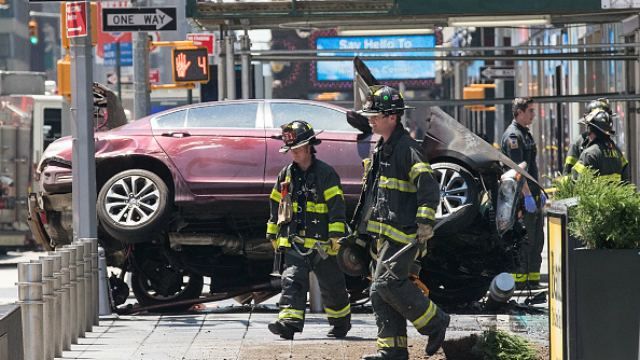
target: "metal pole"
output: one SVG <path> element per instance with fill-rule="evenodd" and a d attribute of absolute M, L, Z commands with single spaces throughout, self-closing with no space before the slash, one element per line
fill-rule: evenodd
<path fill-rule="evenodd" d="M 53 360 L 55 351 L 55 344 L 53 336 L 54 332 L 55 307 L 54 298 L 53 260 L 45 256 L 41 256 L 38 260 L 31 260 L 31 263 L 38 263 L 42 264 L 42 289 L 44 305 L 43 308 L 43 320 L 42 324 L 43 328 L 43 337 L 42 339 L 44 351 L 44 359 Z"/>
<path fill-rule="evenodd" d="M 92 48 L 90 38 L 86 36 L 70 39 L 72 90 L 73 108 L 71 112 L 72 116 L 72 136 L 73 140 L 72 175 L 73 232 L 75 237 L 97 237 L 96 195 L 94 130 L 93 121 L 88 121 L 93 118 L 93 105 L 92 86 L 93 82 L 92 69 Z M 87 29 L 90 29 L 90 16 L 85 16 Z M 90 2 L 85 2 L 87 10 Z"/>
<path fill-rule="evenodd" d="M 65 245 L 65 250 L 69 251 L 69 282 L 70 286 L 69 305 L 70 303 L 68 316 L 69 322 L 69 326 L 71 330 L 71 344 L 77 344 L 78 342 L 79 331 L 78 326 L 78 315 L 77 311 L 78 307 L 78 286 L 76 266 L 76 257 L 77 249 L 71 245 Z"/>
<path fill-rule="evenodd" d="M 216 57 L 215 57 L 217 68 L 217 72 L 218 100 L 220 101 L 226 99 L 226 85 L 225 54 L 225 45 L 224 32 L 220 31 L 221 36 L 216 41 Z"/>
<path fill-rule="evenodd" d="M 100 246 L 98 249 L 98 259 L 99 275 L 98 273 L 99 281 L 99 315 L 101 316 L 112 315 L 111 306 L 109 286 L 109 281 L 107 275 L 107 269 L 104 249 Z"/>
<path fill-rule="evenodd" d="M 61 319 L 61 326 L 60 331 L 63 335 L 63 350 L 69 350 L 72 342 L 71 311 L 71 273 L 69 269 L 70 263 L 71 252 L 66 249 L 56 249 L 55 253 L 61 256 L 61 286 L 62 290 L 61 297 L 62 302 Z"/>
<path fill-rule="evenodd" d="M 117 82 L 116 88 L 118 96 L 119 99 L 122 100 L 121 74 L 121 48 L 120 43 L 118 40 L 115 44 L 115 57 L 116 65 L 115 67 Z"/>
<path fill-rule="evenodd" d="M 22 322 L 23 350 L 25 360 L 41 360 L 45 358 L 45 352 L 43 340 L 43 327 L 44 309 L 42 281 L 42 263 L 18 263 L 18 287 L 19 303 L 21 308 Z"/>
<path fill-rule="evenodd" d="M 562 173 L 564 158 L 563 150 L 564 148 L 564 136 L 563 119 L 563 115 L 562 102 L 556 103 L 557 111 L 557 130 L 556 134 L 557 140 L 557 161 L 558 171 Z M 556 83 L 555 84 L 556 90 L 556 94 L 559 98 L 562 94 L 562 87 L 563 81 L 562 66 L 558 65 L 555 70 Z"/>
<path fill-rule="evenodd" d="M 77 306 L 74 310 L 77 314 L 76 325 L 79 337 L 85 337 L 85 327 L 86 317 L 85 312 L 86 286 L 84 274 L 84 268 L 85 264 L 83 258 L 84 248 L 82 244 L 74 242 L 73 246 L 76 248 L 76 256 L 75 260 L 76 268 L 77 291 L 76 296 Z"/>
<path fill-rule="evenodd" d="M 193 94 L 192 89 L 188 89 L 187 92 L 187 103 L 189 104 L 193 104 Z"/>
<path fill-rule="evenodd" d="M 94 239 L 82 239 L 88 246 L 90 250 L 91 276 L 91 305 L 92 303 L 91 312 L 92 325 L 99 325 L 99 305 L 98 296 L 99 292 L 98 287 L 98 283 L 99 279 L 98 274 L 98 239 L 92 238 Z"/>
<path fill-rule="evenodd" d="M 251 98 L 250 70 L 251 58 L 250 51 L 251 43 L 250 39 L 246 30 L 245 29 L 245 34 L 241 37 L 240 41 L 241 45 L 241 69 L 242 91 L 242 98 L 247 99 Z"/>
<path fill-rule="evenodd" d="M 150 105 L 149 68 L 149 43 L 148 32 L 133 32 L 133 53 L 134 87 L 134 119 L 139 119 L 149 114 Z M 139 7 L 143 7 L 147 5 L 147 0 L 136 0 L 133 5 Z M 97 237 L 95 236 L 85 236 L 88 237 Z"/>
<path fill-rule="evenodd" d="M 94 318 L 93 313 L 93 283 L 91 251 L 91 242 L 86 239 L 79 239 L 79 243 L 83 245 L 84 276 L 85 280 L 85 322 L 84 324 L 86 332 L 91 332 L 92 330 Z"/>
<path fill-rule="evenodd" d="M 322 301 L 320 288 L 319 283 L 317 277 L 314 272 L 309 272 L 309 290 L 310 308 L 310 312 L 315 313 L 323 313 L 323 305 Z"/>
<path fill-rule="evenodd" d="M 235 74 L 234 53 L 234 49 L 235 35 L 230 31 L 225 38 L 226 62 L 225 66 L 226 70 L 227 99 L 233 100 L 236 99 Z"/>
<path fill-rule="evenodd" d="M 565 53 L 551 54 L 527 54 L 505 55 L 462 55 L 456 56 L 452 55 L 438 56 L 411 56 L 407 55 L 389 56 L 384 56 L 385 60 L 417 60 L 440 61 L 467 62 L 477 60 L 509 60 L 516 61 L 520 60 L 525 61 L 606 61 L 634 61 L 638 58 L 634 55 L 605 52 L 607 53 L 587 54 L 569 54 Z M 300 62 L 313 61 L 353 61 L 353 56 L 341 56 L 337 55 L 331 56 L 305 55 L 263 55 L 256 53 L 251 53 L 252 59 L 256 61 L 273 61 L 292 62 L 296 61 Z M 379 60 L 380 56 L 361 56 L 361 60 Z"/>
<path fill-rule="evenodd" d="M 54 252 L 48 252 L 48 257 L 53 260 L 54 293 L 54 332 L 50 335 L 54 336 L 54 357 L 62 357 L 64 333 L 62 323 L 62 296 L 63 291 L 62 286 L 62 257 L 58 254 Z"/>

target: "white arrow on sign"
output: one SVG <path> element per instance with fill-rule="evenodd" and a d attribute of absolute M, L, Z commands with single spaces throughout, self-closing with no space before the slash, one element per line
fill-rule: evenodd
<path fill-rule="evenodd" d="M 497 78 L 514 78 L 515 76 L 515 69 L 513 68 L 495 68 L 487 67 L 486 69 L 482 70 L 481 75 L 488 79 Z"/>
<path fill-rule="evenodd" d="M 107 26 L 130 26 L 134 27 L 139 26 L 156 26 L 156 30 L 160 30 L 174 19 L 159 9 L 155 9 L 155 13 L 141 14 L 107 14 Z"/>

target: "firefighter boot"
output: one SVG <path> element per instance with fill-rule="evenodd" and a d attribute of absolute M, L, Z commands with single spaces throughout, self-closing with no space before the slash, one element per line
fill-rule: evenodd
<path fill-rule="evenodd" d="M 291 340 L 294 338 L 294 334 L 295 330 L 294 329 L 279 321 L 275 321 L 275 322 L 268 324 L 268 328 L 273 334 L 278 335 L 282 338 L 284 339 Z"/>
<path fill-rule="evenodd" d="M 351 328 L 351 324 L 347 323 L 346 325 L 335 325 L 331 328 L 327 334 L 328 337 L 342 338 L 346 337 L 346 336 L 348 332 Z"/>
<path fill-rule="evenodd" d="M 433 324 L 428 324 L 434 327 L 428 333 L 429 338 L 426 346 L 425 351 L 427 355 L 431 355 L 435 354 L 444 342 L 447 328 L 450 322 L 450 316 L 443 311 L 439 309 L 435 317 Z"/>
<path fill-rule="evenodd" d="M 361 360 L 409 360 L 408 350 L 405 348 L 387 348 L 385 349 L 378 349 L 376 354 L 369 355 L 365 355 Z"/>

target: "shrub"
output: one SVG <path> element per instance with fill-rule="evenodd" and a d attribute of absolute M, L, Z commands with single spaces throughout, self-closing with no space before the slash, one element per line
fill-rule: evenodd
<path fill-rule="evenodd" d="M 555 180 L 556 191 L 555 199 L 574 197 L 579 197 L 578 205 L 570 210 L 569 230 L 571 234 L 583 240 L 588 248 L 601 249 L 625 249 L 640 248 L 640 195 L 633 184 L 622 183 L 598 176 L 595 171 L 588 169 L 576 180 Z"/>
<path fill-rule="evenodd" d="M 484 360 L 537 360 L 538 356 L 528 342 L 522 337 L 499 330 L 489 330 L 482 333 L 472 351 L 473 354 Z"/>

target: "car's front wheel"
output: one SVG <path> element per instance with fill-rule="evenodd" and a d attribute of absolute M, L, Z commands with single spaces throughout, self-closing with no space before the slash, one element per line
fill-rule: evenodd
<path fill-rule="evenodd" d="M 97 215 L 105 231 L 115 238 L 126 243 L 135 243 L 145 241 L 161 228 L 170 212 L 170 192 L 164 181 L 157 175 L 149 171 L 140 169 L 133 169 L 120 172 L 112 177 L 102 186 L 97 199 Z"/>

